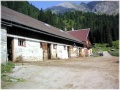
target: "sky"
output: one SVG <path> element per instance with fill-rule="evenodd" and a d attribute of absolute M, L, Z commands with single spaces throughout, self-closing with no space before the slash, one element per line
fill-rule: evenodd
<path fill-rule="evenodd" d="M 28 2 L 36 7 L 40 10 L 42 7 L 43 10 L 50 7 L 54 6 L 63 2 L 66 2 L 64 1 L 28 1 Z M 87 3 L 91 1 L 77 1 L 73 0 L 75 1 L 69 1 L 72 2 L 76 4 L 80 4 L 82 2 Z"/>

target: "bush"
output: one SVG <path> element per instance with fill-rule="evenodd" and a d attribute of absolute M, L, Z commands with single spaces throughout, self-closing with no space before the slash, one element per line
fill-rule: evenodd
<path fill-rule="evenodd" d="M 113 41 L 113 46 L 117 49 L 119 49 L 119 40 L 115 41 Z"/>
<path fill-rule="evenodd" d="M 110 49 L 108 52 L 113 56 L 119 56 L 119 50 L 111 51 Z"/>

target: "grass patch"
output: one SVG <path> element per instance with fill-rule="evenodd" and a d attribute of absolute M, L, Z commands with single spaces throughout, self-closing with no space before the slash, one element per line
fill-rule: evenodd
<path fill-rule="evenodd" d="M 21 78 L 16 78 L 6 75 L 4 76 L 2 76 L 2 81 L 7 82 L 21 82 L 25 80 Z"/>
<path fill-rule="evenodd" d="M 15 66 L 15 64 L 11 62 L 7 62 L 6 64 L 1 64 L 1 73 L 6 73 L 11 71 Z"/>
<path fill-rule="evenodd" d="M 103 51 L 107 51 L 111 48 L 109 47 L 105 47 L 109 44 L 103 43 L 105 44 L 101 44 L 95 43 L 94 47 L 93 48 L 95 49 L 92 49 L 98 51 L 99 50 Z"/>
<path fill-rule="evenodd" d="M 7 62 L 6 64 L 1 64 L 1 80 L 5 82 L 20 82 L 25 81 L 21 78 L 15 78 L 7 75 L 8 73 L 12 71 L 13 68 L 15 68 L 15 64 L 11 62 Z"/>

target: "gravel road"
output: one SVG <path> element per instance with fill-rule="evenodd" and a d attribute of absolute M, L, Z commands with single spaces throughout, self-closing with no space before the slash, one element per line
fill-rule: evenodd
<path fill-rule="evenodd" d="M 79 58 L 75 58 L 67 60 L 52 60 L 40 62 L 28 62 L 21 64 L 23 63 L 16 63 L 16 67 L 12 70 L 14 71 L 8 75 L 16 78 L 21 78 L 25 80 L 21 82 L 2 82 L 2 88 L 5 89 L 118 89 L 119 87 L 119 62 L 118 64 L 119 59 L 118 57 L 114 57 L 110 55 L 106 52 L 104 52 L 104 56 L 100 57 L 91 57 Z"/>

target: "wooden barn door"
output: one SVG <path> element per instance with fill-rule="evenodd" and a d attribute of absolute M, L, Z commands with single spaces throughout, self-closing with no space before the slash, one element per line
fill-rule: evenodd
<path fill-rule="evenodd" d="M 44 42 L 42 42 L 43 55 L 43 60 L 46 60 L 51 59 L 51 44 Z"/>
<path fill-rule="evenodd" d="M 50 45 L 48 42 L 47 47 L 48 59 L 51 59 L 51 43 Z"/>

